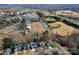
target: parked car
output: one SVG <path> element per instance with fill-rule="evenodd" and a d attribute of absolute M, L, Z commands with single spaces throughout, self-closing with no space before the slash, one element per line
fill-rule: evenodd
<path fill-rule="evenodd" d="M 3 55 L 10 55 L 11 51 L 11 49 L 9 48 L 3 50 Z"/>
<path fill-rule="evenodd" d="M 18 51 L 22 48 L 17 44 L 15 44 L 14 47 L 14 54 L 18 54 Z"/>
<path fill-rule="evenodd" d="M 41 47 L 40 42 L 35 43 L 37 44 L 37 47 Z"/>
<path fill-rule="evenodd" d="M 24 46 L 24 50 L 26 50 L 30 48 L 30 45 L 27 43 L 25 43 Z"/>
<path fill-rule="evenodd" d="M 36 43 L 32 43 L 31 47 L 32 45 L 32 49 L 35 48 L 37 48 L 37 44 Z"/>

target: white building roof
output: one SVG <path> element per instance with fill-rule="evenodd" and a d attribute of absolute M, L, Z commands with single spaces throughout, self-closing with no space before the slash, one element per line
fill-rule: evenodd
<path fill-rule="evenodd" d="M 39 18 L 39 16 L 33 13 L 29 13 L 31 14 L 27 13 L 29 14 L 23 15 L 23 18 Z"/>

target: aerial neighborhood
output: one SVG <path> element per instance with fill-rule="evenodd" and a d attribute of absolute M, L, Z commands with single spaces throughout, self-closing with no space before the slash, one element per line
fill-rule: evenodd
<path fill-rule="evenodd" d="M 69 7 L 69 6 L 64 7 L 58 6 L 60 7 L 51 7 L 48 5 L 50 7 L 43 6 L 39 7 L 40 5 L 35 6 L 37 5 L 31 6 L 33 5 L 29 5 L 25 4 L 27 5 L 14 5 L 6 7 L 0 7 L 0 55 L 79 55 L 79 9 L 75 8 L 77 7 L 70 8 L 73 6 Z"/>

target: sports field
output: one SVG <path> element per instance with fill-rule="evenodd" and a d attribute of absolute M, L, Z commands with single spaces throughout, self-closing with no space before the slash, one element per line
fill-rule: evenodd
<path fill-rule="evenodd" d="M 54 18 L 45 18 L 44 21 L 47 22 L 56 22 L 56 19 Z"/>

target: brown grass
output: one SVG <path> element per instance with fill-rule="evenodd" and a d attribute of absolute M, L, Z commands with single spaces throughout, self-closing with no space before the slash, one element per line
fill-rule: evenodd
<path fill-rule="evenodd" d="M 46 31 L 45 30 L 42 24 L 40 23 L 42 22 L 33 22 L 32 24 L 32 28 L 33 32 L 43 33 L 42 32 L 42 31 Z"/>
<path fill-rule="evenodd" d="M 54 28 L 51 30 L 49 31 L 54 33 L 57 34 L 58 34 L 62 36 L 66 36 L 72 34 L 74 32 L 79 32 L 79 30 L 70 26 L 65 24 L 61 22 L 56 22 L 54 23 L 49 23 L 49 25 L 53 27 L 53 26 L 56 27 L 55 26 L 60 24 L 61 26 L 59 28 L 55 28 L 55 30 Z"/>

